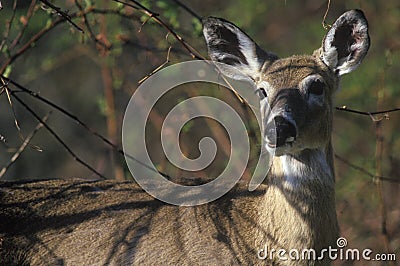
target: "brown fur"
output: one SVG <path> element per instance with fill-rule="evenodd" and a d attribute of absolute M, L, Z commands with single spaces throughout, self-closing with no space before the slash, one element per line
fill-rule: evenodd
<path fill-rule="evenodd" d="M 331 223 L 336 227 L 333 195 L 324 195 L 321 202 L 321 191 L 327 191 L 321 184 L 316 184 L 306 192 L 300 194 L 287 192 L 278 181 L 276 185 L 263 185 L 254 192 L 250 192 L 245 188 L 237 188 L 215 202 L 195 207 L 177 207 L 165 204 L 152 198 L 131 182 L 102 181 L 92 182 L 77 180 L 51 180 L 32 182 L 6 182 L 1 184 L 0 231 L 1 242 L 0 251 L 0 261 L 2 265 L 70 265 L 152 265 L 156 264 L 203 265 L 231 264 L 236 265 L 265 264 L 265 261 L 258 260 L 256 252 L 266 244 L 271 248 L 321 247 L 331 243 L 336 237 L 325 230 Z M 323 214 L 312 210 L 332 209 Z M 311 203 L 309 197 L 320 199 Z M 320 231 L 326 232 L 319 236 Z"/>

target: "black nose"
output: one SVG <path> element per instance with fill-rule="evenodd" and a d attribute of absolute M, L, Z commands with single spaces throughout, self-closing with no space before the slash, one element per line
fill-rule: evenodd
<path fill-rule="evenodd" d="M 293 124 L 293 123 L 281 116 L 278 116 L 274 117 L 273 122 L 272 121 L 267 124 L 265 131 L 266 136 L 268 140 L 268 145 L 273 146 L 279 147 L 284 145 L 287 143 L 293 142 L 295 140 L 297 133 L 296 128 Z"/>

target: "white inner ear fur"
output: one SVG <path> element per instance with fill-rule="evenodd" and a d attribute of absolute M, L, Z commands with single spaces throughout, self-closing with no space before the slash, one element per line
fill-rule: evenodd
<path fill-rule="evenodd" d="M 352 71 L 358 67 L 362 60 L 363 56 L 359 57 L 351 58 L 351 52 L 349 54 L 347 57 L 339 58 L 338 57 L 337 47 L 333 46 L 332 44 L 334 40 L 337 28 L 337 27 L 330 29 L 325 38 L 324 43 L 324 51 L 322 55 L 322 61 L 330 67 L 337 72 L 339 76 L 346 74 Z M 350 46 L 348 48 L 350 51 L 362 51 L 368 44 L 368 39 L 362 39 L 362 41 L 355 42 Z M 367 35 L 368 27 L 364 23 L 360 22 L 353 25 L 353 32 L 361 33 Z"/>
<path fill-rule="evenodd" d="M 248 63 L 242 62 L 238 65 L 232 66 L 222 63 L 217 63 L 222 72 L 231 78 L 239 80 L 256 81 L 260 79 L 260 70 L 262 62 L 257 56 L 256 49 L 256 44 L 247 36 L 239 29 L 228 24 L 224 26 L 238 37 L 239 44 L 238 48 L 245 58 Z M 215 57 L 222 61 L 226 58 L 232 56 L 224 52 L 213 51 L 214 57 Z M 210 37 L 207 31 L 203 31 L 206 36 L 206 39 Z M 220 42 L 224 42 L 221 39 Z"/>
<path fill-rule="evenodd" d="M 237 36 L 239 43 L 239 47 L 238 47 L 240 51 L 244 56 L 247 62 L 247 65 L 243 64 L 239 66 L 242 73 L 250 77 L 255 81 L 259 80 L 261 66 L 263 62 L 259 62 L 263 59 L 257 57 L 256 49 L 256 45 L 254 41 L 253 41 L 244 33 L 238 28 L 234 27 L 230 25 L 226 25 L 227 28 Z"/>
<path fill-rule="evenodd" d="M 256 46 L 254 42 L 250 40 L 247 36 L 240 32 L 236 32 L 239 42 L 239 47 L 241 51 L 245 57 L 248 63 L 248 67 L 250 76 L 252 76 L 254 80 L 260 75 L 259 70 L 260 72 L 261 65 L 259 61 L 259 58 L 257 58 L 256 50 Z"/>
<path fill-rule="evenodd" d="M 336 47 L 335 47 L 331 45 L 333 41 L 335 32 L 333 31 L 329 31 L 326 37 L 324 45 L 324 51 L 322 55 L 322 59 L 326 65 L 327 65 L 333 69 L 337 69 L 336 68 L 338 64 L 338 55 Z"/>
<path fill-rule="evenodd" d="M 360 64 L 364 56 L 359 60 L 356 58 L 351 59 L 350 55 L 346 58 L 339 59 L 338 65 L 336 69 L 339 73 L 339 75 L 341 75 L 349 73 L 356 69 Z M 364 49 L 368 44 L 368 40 L 366 39 L 362 39 L 362 41 L 356 42 L 351 45 L 350 48 L 351 51 L 356 51 L 356 50 L 360 51 Z M 354 28 L 353 31 L 354 32 L 360 33 L 367 34 L 368 29 L 366 25 L 362 23 L 357 23 Z"/>

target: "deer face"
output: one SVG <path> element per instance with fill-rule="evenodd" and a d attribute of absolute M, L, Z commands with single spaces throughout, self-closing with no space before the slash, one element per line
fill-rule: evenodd
<path fill-rule="evenodd" d="M 261 97 L 261 106 L 269 104 L 270 109 L 262 107 L 263 113 L 263 138 L 265 147 L 270 150 L 275 149 L 275 154 L 277 155 L 297 153 L 305 149 L 314 149 L 325 146 L 329 144 L 332 120 L 332 95 L 337 87 L 338 81 L 327 66 L 312 56 L 303 56 L 276 60 L 270 65 L 262 75 L 261 80 L 257 83 L 258 93 Z"/>
<path fill-rule="evenodd" d="M 332 122 L 332 95 L 337 90 L 340 76 L 354 70 L 361 62 L 368 50 L 369 46 L 368 25 L 363 13 L 358 10 L 351 10 L 339 17 L 325 36 L 322 46 L 309 56 L 293 56 L 288 58 L 280 59 L 275 54 L 262 50 L 254 41 L 235 25 L 225 20 L 217 18 L 207 18 L 203 20 L 203 31 L 207 44 L 210 57 L 216 63 L 221 72 L 229 77 L 240 80 L 247 80 L 253 84 L 256 92 L 260 98 L 260 105 L 262 117 L 263 139 L 265 148 L 270 151 L 275 150 L 275 155 L 295 154 L 307 149 L 324 149 L 330 141 Z"/>

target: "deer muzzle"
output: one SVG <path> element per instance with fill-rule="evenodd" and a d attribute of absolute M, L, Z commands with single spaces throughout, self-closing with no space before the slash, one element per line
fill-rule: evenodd
<path fill-rule="evenodd" d="M 295 127 L 294 123 L 283 116 L 277 115 L 267 123 L 265 130 L 265 136 L 266 144 L 271 148 L 276 148 L 281 147 L 292 144 L 296 140 L 297 132 L 296 125 Z"/>

